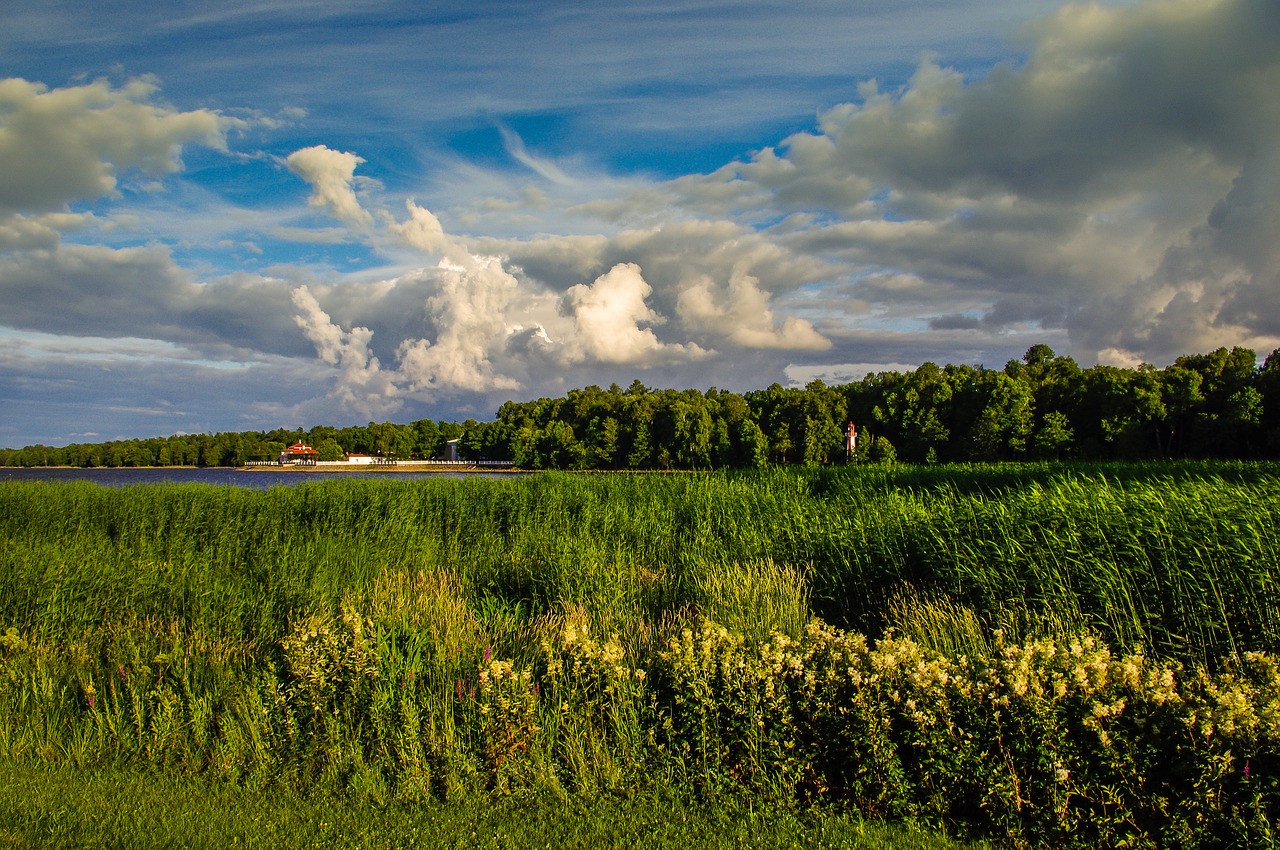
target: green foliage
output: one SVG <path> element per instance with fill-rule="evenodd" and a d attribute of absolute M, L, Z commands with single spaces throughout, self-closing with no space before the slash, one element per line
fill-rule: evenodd
<path fill-rule="evenodd" d="M 336 789 L 383 806 L 533 794 L 561 800 L 659 785 L 782 808 L 825 809 L 921 822 L 1018 846 L 1256 846 L 1274 840 L 1280 809 L 1280 590 L 1271 570 L 1280 551 L 1280 486 L 1274 465 L 920 466 L 896 465 L 725 474 L 584 476 L 551 473 L 499 481 L 346 481 L 264 490 L 186 486 L 123 488 L 6 482 L 0 486 L 0 757 L 11 761 L 108 769 L 122 764 L 250 787 Z"/>
<path fill-rule="evenodd" d="M 893 464 L 897 459 L 897 451 L 887 437 L 880 436 L 875 438 L 870 450 L 869 459 L 872 463 L 887 464 Z"/>
<path fill-rule="evenodd" d="M 435 458 L 448 440 L 458 439 L 463 459 L 508 461 L 523 469 L 682 469 L 761 468 L 773 463 L 818 466 L 845 461 L 843 434 L 849 420 L 864 434 L 858 460 L 893 447 L 893 459 L 914 463 L 1040 459 L 1255 458 L 1280 456 L 1280 362 L 1274 353 L 1259 370 L 1254 351 L 1240 347 L 1181 357 L 1161 371 L 1146 363 L 1133 370 L 1100 364 L 1083 370 L 1071 358 L 1056 356 L 1048 346 L 1036 345 L 999 371 L 972 366 L 925 363 L 910 373 L 874 373 L 855 383 L 831 388 L 818 379 L 801 388 L 776 385 L 742 395 L 718 390 L 649 389 L 636 380 L 629 388 L 590 386 L 569 391 L 564 398 L 503 403 L 494 422 L 369 423 L 365 426 L 183 436 L 53 448 L 0 449 L 0 465 L 49 466 L 241 465 L 250 461 L 273 460 L 287 443 L 304 437 L 321 451 L 321 460 L 340 459 L 342 450 L 405 458 Z"/>
<path fill-rule="evenodd" d="M 248 676 L 212 690 L 162 657 L 115 672 L 120 685 L 90 684 L 95 664 L 74 648 L 30 646 L 5 658 L 0 690 L 4 759 L 71 759 L 81 764 L 150 763 L 179 775 L 202 774 L 304 787 L 342 788 L 381 804 L 484 792 L 557 794 L 643 786 L 655 770 L 680 789 L 751 796 L 769 806 L 822 804 L 870 818 L 907 818 L 971 836 L 995 836 L 1016 846 L 1236 846 L 1275 842 L 1280 799 L 1276 773 L 1280 738 L 1280 664 L 1273 655 L 1250 652 L 1216 674 L 1131 655 L 1115 655 L 1092 635 L 1068 635 L 1009 644 L 998 633 L 989 653 L 948 657 L 895 634 L 876 642 L 813 621 L 796 640 L 778 633 L 758 644 L 707 620 L 681 629 L 657 654 L 629 660 L 617 639 L 599 641 L 572 623 L 546 640 L 535 670 L 495 658 L 478 664 L 475 679 L 447 701 L 402 683 L 401 710 L 393 719 L 377 696 L 358 707 L 329 650 L 298 645 L 330 642 L 312 622 L 294 632 L 288 651 L 306 656 L 281 683 Z M 425 757 L 416 764 L 385 745 L 415 735 Z M 354 668 L 385 671 L 385 658 L 355 649 Z"/>
<path fill-rule="evenodd" d="M 334 438 L 325 438 L 316 445 L 317 455 L 317 460 L 327 462 L 344 460 L 345 454 L 342 448 Z"/>
<path fill-rule="evenodd" d="M 828 811 L 797 812 L 789 808 L 733 798 L 698 799 L 662 788 L 637 788 L 625 796 L 601 794 L 566 798 L 554 795 L 468 796 L 442 801 L 411 801 L 382 804 L 360 795 L 321 789 L 301 793 L 282 788 L 258 789 L 127 768 L 103 767 L 92 769 L 38 767 L 0 759 L 0 840 L 13 847 L 140 848 L 257 848 L 287 850 L 322 847 L 359 847 L 371 850 L 431 850 L 447 848 L 563 848 L 567 850 L 644 847 L 651 848 L 845 848 L 852 850 L 944 850 L 965 846 L 918 826 L 874 824 Z"/>

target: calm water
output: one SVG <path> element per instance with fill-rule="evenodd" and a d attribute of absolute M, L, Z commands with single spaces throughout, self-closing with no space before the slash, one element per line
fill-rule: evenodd
<path fill-rule="evenodd" d="M 429 479 L 474 477 L 489 478 L 507 478 L 511 473 L 399 471 L 355 472 L 303 472 L 249 471 L 230 468 L 204 468 L 86 469 L 0 468 L 0 482 L 12 480 L 33 481 L 90 481 L 101 485 L 115 487 L 161 483 L 197 483 L 265 489 L 269 487 L 327 480 L 358 478 L 376 478 L 381 480 L 414 481 Z"/>

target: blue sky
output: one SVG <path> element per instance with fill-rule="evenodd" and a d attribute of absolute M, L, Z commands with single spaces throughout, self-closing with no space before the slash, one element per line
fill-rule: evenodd
<path fill-rule="evenodd" d="M 1265 353 L 1280 344 L 1280 151 L 1280 9 L 1266 0 L 1132 0 L 1083 5 L 1023 0 L 836 2 L 466 3 L 262 2 L 217 3 L 117 4 L 4 2 L 0 55 L 0 446 L 392 419 L 492 417 L 503 399 L 556 395 L 585 384 L 747 389 L 947 362 L 1000 365 L 1041 341 L 1082 361 L 1133 365 L 1238 343 Z"/>

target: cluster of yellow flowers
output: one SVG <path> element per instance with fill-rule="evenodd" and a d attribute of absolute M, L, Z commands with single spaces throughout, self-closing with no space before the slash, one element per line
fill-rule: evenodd
<path fill-rule="evenodd" d="M 330 616 L 322 614 L 313 615 L 296 622 L 281 643 L 291 680 L 289 697 L 314 713 L 328 712 L 336 715 L 339 711 L 339 702 L 350 693 L 361 691 L 380 675 L 380 658 L 367 633 L 370 625 L 354 605 L 344 602 L 337 622 Z"/>
<path fill-rule="evenodd" d="M 149 759 L 189 751 L 193 761 L 267 775 L 305 750 L 313 765 L 368 758 L 390 776 L 434 782 L 465 774 L 500 790 L 597 774 L 613 784 L 659 765 L 669 775 L 709 786 L 724 783 L 854 808 L 869 816 L 915 817 L 942 824 L 977 818 L 974 830 L 1024 843 L 1072 843 L 1062 837 L 1085 834 L 1094 845 L 1181 845 L 1247 818 L 1252 839 L 1280 820 L 1275 764 L 1280 763 L 1280 656 L 1246 652 L 1211 671 L 1114 651 L 1092 634 L 1010 639 L 998 631 L 985 648 L 947 655 L 894 632 L 877 641 L 812 620 L 794 634 L 775 632 L 757 641 L 707 619 L 684 626 L 655 654 L 636 658 L 617 636 L 598 637 L 583 611 L 566 612 L 525 661 L 493 657 L 444 682 L 436 659 L 404 649 L 413 636 L 398 615 L 344 603 L 339 612 L 298 618 L 281 644 L 285 665 L 222 681 L 230 697 L 221 701 L 192 689 L 202 655 L 166 632 L 147 642 L 41 645 L 8 628 L 0 634 L 0 706 L 29 705 L 89 721 L 102 748 L 125 746 Z M 227 703 L 241 706 L 240 713 L 215 715 Z"/>
<path fill-rule="evenodd" d="M 1241 737 L 1280 740 L 1280 658 L 1262 653 L 1250 652 L 1245 654 L 1238 668 L 1213 677 L 1201 671 L 1197 674 L 1199 697 L 1190 706 L 1184 722 L 1205 741 L 1218 737 Z"/>
<path fill-rule="evenodd" d="M 757 647 L 716 624 L 704 622 L 672 639 L 662 657 L 666 735 L 673 750 L 738 780 L 770 774 L 821 796 L 843 798 L 871 814 L 894 813 L 946 820 L 975 805 L 1013 834 L 1084 828 L 1119 837 L 1136 828 L 1126 811 L 1146 810 L 1154 824 L 1169 820 L 1167 800 L 1196 793 L 1197 824 L 1231 816 L 1222 783 L 1258 779 L 1260 764 L 1273 762 L 1280 744 L 1280 662 L 1269 654 L 1251 653 L 1215 672 L 1183 673 L 1179 665 L 1134 654 L 1116 655 L 1096 636 L 1035 637 L 1017 643 L 996 632 L 990 654 L 948 657 L 892 632 L 872 645 L 864 637 L 811 621 L 797 639 L 777 633 Z M 1181 759 L 1187 762 L 1152 780 L 1143 773 L 1152 762 L 1171 765 Z M 1115 812 L 1116 823 L 1099 822 L 1097 809 Z M 1185 780 L 1187 788 L 1161 785 Z"/>
<path fill-rule="evenodd" d="M 509 660 L 492 659 L 480 667 L 475 701 L 480 739 L 480 753 L 488 783 L 494 789 L 505 790 L 512 785 L 524 783 L 533 771 L 530 754 L 540 729 L 538 722 L 538 696 L 531 671 L 517 670 Z"/>
<path fill-rule="evenodd" d="M 544 662 L 541 679 L 551 692 L 548 696 L 561 702 L 562 714 L 573 714 L 592 722 L 603 732 L 605 717 L 617 715 L 619 711 L 632 712 L 638 702 L 643 700 L 647 686 L 647 672 L 641 667 L 628 662 L 626 651 L 615 635 L 603 641 L 594 637 L 584 616 L 568 616 L 560 632 L 543 641 L 542 646 Z"/>

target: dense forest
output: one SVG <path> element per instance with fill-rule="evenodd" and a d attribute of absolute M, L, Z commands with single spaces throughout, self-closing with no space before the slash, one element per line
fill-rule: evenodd
<path fill-rule="evenodd" d="M 1280 349 L 1273 351 L 1259 368 L 1254 350 L 1238 347 L 1180 357 L 1162 370 L 1146 364 L 1132 369 L 1101 365 L 1084 368 L 1042 344 L 1000 369 L 925 363 L 913 372 L 875 372 L 856 382 L 833 387 L 816 380 L 803 388 L 770 387 L 743 393 L 648 388 L 637 380 L 629 388 L 592 386 L 571 391 L 564 397 L 503 404 L 494 421 L 379 423 L 358 426 L 226 433 L 0 450 L 0 466 L 237 466 L 249 461 L 274 459 L 290 443 L 302 439 L 318 449 L 321 460 L 340 460 L 345 452 L 376 454 L 404 459 L 437 457 L 448 440 L 458 439 L 462 458 L 510 461 L 523 469 L 695 469 L 845 462 L 845 424 L 857 424 L 857 462 L 907 461 L 916 463 L 1045 459 L 1130 459 L 1176 457 L 1252 458 L 1280 456 Z"/>

